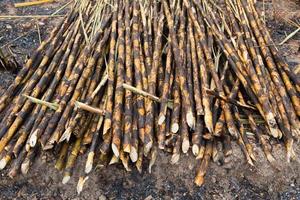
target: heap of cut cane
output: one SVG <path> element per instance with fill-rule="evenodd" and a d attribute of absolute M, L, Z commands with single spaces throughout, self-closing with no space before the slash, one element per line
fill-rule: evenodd
<path fill-rule="evenodd" d="M 196 174 L 195 183 L 201 186 L 204 182 L 204 177 L 211 161 L 220 163 L 226 157 L 232 156 L 231 142 L 237 141 L 248 164 L 255 165 L 256 155 L 253 142 L 247 133 L 251 131 L 259 142 L 267 160 L 274 166 L 277 159 L 273 157 L 270 140 L 281 139 L 285 144 L 288 162 L 296 156 L 293 150 L 294 140 L 299 140 L 300 93 L 299 77 L 294 73 L 274 46 L 269 32 L 261 20 L 253 0 L 224 0 L 218 4 L 203 0 L 163 0 L 159 1 L 101 0 L 75 1 L 70 12 L 65 18 L 40 45 L 20 71 L 15 80 L 0 99 L 0 114 L 1 118 L 0 133 L 0 169 L 9 168 L 8 176 L 13 177 L 19 173 L 26 174 L 43 151 L 53 151 L 56 159 L 55 168 L 64 172 L 62 181 L 65 185 L 71 178 L 75 168 L 80 168 L 80 175 L 77 188 L 79 194 L 83 190 L 90 174 L 97 166 L 103 167 L 117 163 L 121 163 L 127 171 L 132 171 L 135 166 L 140 173 L 148 159 L 150 174 L 160 150 L 171 153 L 170 164 L 180 163 L 180 156 L 191 152 L 200 165 Z M 78 161 L 79 157 L 87 158 L 83 168 Z"/>

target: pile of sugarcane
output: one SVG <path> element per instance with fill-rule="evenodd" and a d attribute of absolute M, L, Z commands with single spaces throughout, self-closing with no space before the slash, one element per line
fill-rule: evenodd
<path fill-rule="evenodd" d="M 300 77 L 293 73 L 280 55 L 256 9 L 253 0 L 227 0 L 223 1 L 203 0 L 163 0 L 159 1 L 117 0 L 86 0 L 76 2 L 72 10 L 33 54 L 16 78 L 14 82 L 0 98 L 0 113 L 3 117 L 1 121 L 0 134 L 1 169 L 8 167 L 10 178 L 20 173 L 25 175 L 42 150 L 52 151 L 56 159 L 55 167 L 64 172 L 63 183 L 68 183 L 80 155 L 87 159 L 76 189 L 80 192 L 90 172 L 97 166 L 104 166 L 116 163 L 122 163 L 126 170 L 131 171 L 135 166 L 141 173 L 144 161 L 149 159 L 149 172 L 155 162 L 159 149 L 172 153 L 171 164 L 179 163 L 181 155 L 191 151 L 200 163 L 195 180 L 196 185 L 202 185 L 210 161 L 221 162 L 232 154 L 231 141 L 237 141 L 248 163 L 254 166 L 255 156 L 252 143 L 258 140 L 268 161 L 274 163 L 276 159 L 272 156 L 270 139 L 282 139 L 285 145 L 288 161 L 296 156 L 293 150 L 293 141 L 300 138 L 299 122 L 300 110 Z"/>

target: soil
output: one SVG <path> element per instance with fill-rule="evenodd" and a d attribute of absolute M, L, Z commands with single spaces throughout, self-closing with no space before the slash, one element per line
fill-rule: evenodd
<path fill-rule="evenodd" d="M 233 156 L 230 157 L 230 161 L 220 166 L 216 163 L 211 163 L 206 176 L 206 181 L 203 187 L 196 187 L 193 182 L 196 170 L 200 163 L 190 154 L 182 155 L 178 164 L 174 165 L 169 164 L 170 157 L 167 153 L 160 152 L 151 174 L 147 171 L 147 162 L 141 175 L 134 169 L 130 172 L 126 172 L 121 165 L 115 165 L 105 168 L 98 168 L 91 173 L 82 193 L 78 196 L 76 192 L 76 186 L 80 172 L 78 170 L 81 166 L 77 166 L 75 173 L 67 185 L 61 184 L 62 174 L 54 169 L 54 160 L 51 153 L 45 153 L 35 162 L 28 175 L 24 176 L 21 175 L 14 179 L 8 178 L 6 170 L 1 171 L 0 194 L 0 199 L 122 199 L 243 199 L 300 199 L 300 159 L 287 163 L 283 144 L 277 141 L 273 141 L 273 154 L 276 159 L 276 168 L 271 166 L 265 158 L 260 146 L 256 141 L 252 141 L 254 145 L 257 160 L 254 168 L 248 165 L 239 147 L 233 142 Z M 32 19 L 24 18 L 14 20 L 0 19 L 0 47 L 7 46 L 3 48 L 8 54 L 13 53 L 22 64 L 28 55 L 38 46 L 39 38 L 36 24 L 39 24 L 41 39 L 44 39 L 60 18 Z M 16 15 L 51 14 L 68 1 L 64 0 L 55 3 L 33 7 L 15 9 L 12 3 L 22 2 L 18 0 L 0 0 L 0 15 Z M 267 20 L 266 22 L 272 34 L 276 44 L 283 40 L 288 34 L 295 30 L 293 26 L 274 17 L 273 6 L 270 1 L 265 1 L 264 9 Z M 282 53 L 288 60 L 292 67 L 300 63 L 300 55 L 299 51 L 300 37 L 299 33 L 279 48 Z M 14 78 L 14 74 L 8 71 L 0 71 L 0 94 L 7 88 Z M 300 154 L 300 146 L 297 142 L 295 150 L 298 158 Z M 80 157 L 79 165 L 83 165 L 84 156 Z M 7 50 L 9 45 L 11 52 Z"/>

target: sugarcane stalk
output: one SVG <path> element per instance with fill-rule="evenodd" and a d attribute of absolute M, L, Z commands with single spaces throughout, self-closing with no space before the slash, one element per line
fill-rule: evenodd
<path fill-rule="evenodd" d="M 123 89 L 124 78 L 125 50 L 124 23 L 122 19 L 123 17 L 123 10 L 119 10 L 118 19 L 118 52 L 117 71 L 117 75 L 115 92 L 115 96 L 114 103 L 115 103 L 114 108 L 112 119 L 113 119 L 112 130 L 112 150 L 115 156 L 119 158 L 120 154 L 121 144 L 123 136 L 122 123 L 123 104 L 124 94 L 124 87 Z M 126 163 L 125 166 L 128 168 Z M 122 161 L 125 160 L 121 158 Z M 119 6 L 122 7 L 122 4 Z"/>
<path fill-rule="evenodd" d="M 133 62 L 135 69 L 135 80 L 136 88 L 139 90 L 143 90 L 142 73 L 141 69 L 140 50 L 140 45 L 139 36 L 140 32 L 138 20 L 139 20 L 139 16 L 140 12 L 138 3 L 135 0 L 133 3 L 133 24 L 132 29 L 133 49 Z M 137 96 L 137 102 L 136 100 L 137 105 L 138 121 L 139 136 L 143 144 L 145 143 L 145 114 L 146 116 L 145 109 L 145 103 L 144 99 L 140 96 Z M 151 141 L 146 141 L 146 143 L 150 142 Z"/>
<path fill-rule="evenodd" d="M 160 112 L 158 120 L 158 124 L 161 125 L 165 122 L 167 110 L 168 97 L 170 93 L 170 89 L 172 84 L 170 82 L 172 70 L 172 66 L 171 62 L 172 56 L 171 48 L 168 48 L 167 52 L 166 65 L 164 79 L 164 81 L 161 99 Z"/>
<path fill-rule="evenodd" d="M 130 6 L 130 2 L 131 1 L 127 0 L 125 6 L 125 78 L 124 82 L 129 85 L 133 85 L 133 81 L 132 76 L 133 76 L 132 67 L 132 56 L 131 52 L 132 48 L 131 33 L 130 18 L 131 14 L 129 4 Z M 133 99 L 131 90 L 125 90 L 125 95 L 124 116 L 124 127 L 123 148 L 124 152 L 130 153 L 131 151 L 131 143 L 130 145 L 133 119 L 132 117 L 133 107 L 132 105 Z"/>

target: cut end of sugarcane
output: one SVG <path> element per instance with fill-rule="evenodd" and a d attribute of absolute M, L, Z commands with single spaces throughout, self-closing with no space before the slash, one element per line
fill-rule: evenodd
<path fill-rule="evenodd" d="M 255 157 L 253 152 L 252 151 L 250 152 L 249 153 L 250 158 L 254 161 L 256 161 L 256 157 Z"/>
<path fill-rule="evenodd" d="M 152 172 L 152 167 L 153 167 L 155 163 L 155 159 L 154 161 L 150 162 L 148 169 L 150 175 Z"/>
<path fill-rule="evenodd" d="M 251 165 L 252 166 L 254 166 L 254 164 L 250 156 L 247 154 L 246 157 L 247 163 Z"/>
<path fill-rule="evenodd" d="M 127 172 L 130 172 L 131 170 L 129 166 L 129 160 L 128 155 L 125 156 L 124 152 L 121 152 L 120 156 L 120 160 L 122 161 L 123 166 Z"/>
<path fill-rule="evenodd" d="M 204 121 L 207 128 L 210 133 L 213 133 L 213 129 L 212 118 L 211 117 L 213 116 L 209 115 L 204 115 Z"/>
<path fill-rule="evenodd" d="M 52 136 L 48 141 L 46 147 L 47 145 L 52 146 L 51 148 L 53 148 L 54 144 L 57 143 L 58 143 L 59 139 L 60 139 L 58 134 L 56 134 Z"/>
<path fill-rule="evenodd" d="M 196 176 L 195 181 L 194 179 L 194 183 L 198 186 L 202 186 L 204 182 L 204 177 L 202 176 Z"/>
<path fill-rule="evenodd" d="M 59 140 L 59 144 L 60 143 L 64 141 L 69 141 L 69 140 L 71 136 L 72 132 L 70 127 L 68 127 L 60 138 Z"/>
<path fill-rule="evenodd" d="M 158 121 L 158 125 L 162 125 L 165 121 L 166 118 L 165 115 L 160 115 Z"/>
<path fill-rule="evenodd" d="M 151 175 L 152 169 L 152 168 L 154 165 L 156 161 L 157 155 L 157 150 L 155 147 L 151 153 L 151 157 L 148 169 L 148 170 Z"/>
<path fill-rule="evenodd" d="M 69 181 L 71 177 L 69 176 L 71 175 L 66 175 L 63 177 L 62 184 L 67 184 Z"/>
<path fill-rule="evenodd" d="M 124 167 L 127 172 L 131 172 L 131 170 L 128 163 L 128 160 L 124 161 L 126 160 L 122 160 L 122 163 Z"/>
<path fill-rule="evenodd" d="M 180 154 L 178 153 L 172 155 L 170 163 L 173 165 L 177 163 L 178 163 L 178 162 L 180 158 Z"/>
<path fill-rule="evenodd" d="M 114 154 L 117 158 L 121 155 L 120 154 L 118 147 L 113 143 L 111 144 L 112 150 Z"/>
<path fill-rule="evenodd" d="M 117 157 L 114 155 L 113 155 L 109 163 L 109 165 L 111 165 L 115 164 L 119 162 L 119 157 Z"/>
<path fill-rule="evenodd" d="M 43 145 L 43 150 L 46 150 L 44 151 L 52 149 L 54 147 L 53 143 L 49 142 L 48 141 L 44 147 Z"/>
<path fill-rule="evenodd" d="M 213 153 L 212 158 L 213 162 L 217 163 L 220 159 L 220 154 L 219 156 L 218 152 L 214 152 L 216 153 Z"/>
<path fill-rule="evenodd" d="M 109 126 L 105 123 L 104 122 L 103 131 L 103 135 L 105 135 L 109 132 L 110 128 L 110 124 Z"/>
<path fill-rule="evenodd" d="M 267 153 L 266 156 L 267 160 L 271 163 L 274 163 L 276 161 L 275 158 L 270 154 L 272 153 Z"/>
<path fill-rule="evenodd" d="M 147 143 L 144 147 L 144 155 L 147 156 L 151 150 L 152 146 L 153 146 L 153 142 L 151 141 Z"/>
<path fill-rule="evenodd" d="M 186 115 L 186 118 L 188 126 L 193 130 L 194 130 L 195 126 L 195 121 L 196 121 L 192 111 L 190 110 L 189 110 Z"/>
<path fill-rule="evenodd" d="M 206 148 L 200 148 L 199 152 L 196 158 L 196 160 L 200 160 L 204 157 L 205 149 Z"/>
<path fill-rule="evenodd" d="M 25 146 L 25 150 L 28 152 L 29 151 L 31 147 L 29 143 L 28 142 Z"/>
<path fill-rule="evenodd" d="M 293 139 L 288 139 L 286 144 L 287 158 L 287 159 L 288 164 L 291 160 L 293 153 Z"/>
<path fill-rule="evenodd" d="M 127 153 L 130 153 L 131 151 L 131 145 L 129 144 L 124 146 L 123 147 L 123 151 Z"/>
<path fill-rule="evenodd" d="M 148 171 L 150 175 L 152 172 L 152 168 L 154 164 L 149 164 Z"/>
<path fill-rule="evenodd" d="M 171 132 L 175 134 L 179 131 L 179 124 L 177 123 L 173 123 L 171 126 Z"/>
<path fill-rule="evenodd" d="M 23 162 L 21 166 L 21 172 L 24 176 L 25 175 L 28 173 L 30 165 L 30 161 L 28 160 L 27 160 Z"/>
<path fill-rule="evenodd" d="M 76 190 L 77 188 L 77 193 L 78 195 L 82 192 L 83 188 L 83 187 L 85 183 L 89 178 L 88 176 L 84 177 L 80 177 L 78 182 L 77 186 Z"/>
<path fill-rule="evenodd" d="M 135 147 L 131 147 L 131 150 L 129 155 L 132 162 L 135 163 L 138 159 L 138 153 L 136 148 Z"/>
<path fill-rule="evenodd" d="M 197 144 L 193 144 L 192 149 L 193 155 L 196 156 L 199 154 L 199 146 Z"/>
<path fill-rule="evenodd" d="M 251 145 L 252 144 L 246 144 L 246 148 L 248 153 L 250 157 L 253 161 L 256 161 L 256 159 L 254 155 L 253 148 Z"/>
<path fill-rule="evenodd" d="M 5 158 L 5 157 L 1 159 L 0 162 L 0 170 L 3 170 L 6 166 L 7 164 L 7 160 Z"/>
<path fill-rule="evenodd" d="M 275 138 L 279 138 L 280 134 L 278 129 L 276 128 L 270 127 L 270 134 Z"/>
<path fill-rule="evenodd" d="M 297 157 L 295 152 L 293 148 L 292 147 L 291 156 L 292 160 L 297 160 Z"/>
<path fill-rule="evenodd" d="M 85 167 L 85 172 L 86 174 L 90 173 L 93 167 L 94 152 L 89 152 Z"/>
<path fill-rule="evenodd" d="M 136 165 L 137 169 L 140 174 L 142 173 L 142 163 L 137 162 Z"/>
<path fill-rule="evenodd" d="M 236 129 L 232 128 L 228 128 L 228 130 L 231 136 L 235 138 L 236 139 L 238 139 L 239 135 L 239 134 Z"/>
<path fill-rule="evenodd" d="M 30 147 L 34 147 L 35 146 L 37 142 L 37 138 L 38 130 L 34 131 L 34 132 L 31 136 L 29 140 L 29 143 Z"/>
<path fill-rule="evenodd" d="M 233 154 L 233 150 L 231 149 L 227 149 L 229 150 L 224 151 L 224 156 L 227 157 Z"/>
<path fill-rule="evenodd" d="M 188 139 L 184 140 L 183 139 L 182 146 L 182 152 L 186 154 L 188 152 L 190 145 L 190 143 Z"/>
<path fill-rule="evenodd" d="M 278 138 L 279 135 L 277 131 L 278 130 L 277 128 L 277 124 L 274 116 L 273 113 L 269 112 L 266 116 L 266 119 L 270 129 L 271 133 L 272 136 Z"/>

